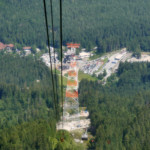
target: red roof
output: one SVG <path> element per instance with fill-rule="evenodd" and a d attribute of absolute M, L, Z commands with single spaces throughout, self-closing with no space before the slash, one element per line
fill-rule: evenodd
<path fill-rule="evenodd" d="M 80 46 L 80 44 L 74 43 L 67 43 L 67 47 L 70 48 L 79 48 Z"/>
<path fill-rule="evenodd" d="M 15 47 L 14 46 L 13 44 L 7 44 L 9 45 L 5 45 L 11 48 Z"/>
<path fill-rule="evenodd" d="M 24 50 L 30 50 L 32 48 L 30 47 L 23 47 Z"/>
<path fill-rule="evenodd" d="M 6 48 L 6 45 L 0 42 L 0 50 L 4 50 L 2 49 Z"/>

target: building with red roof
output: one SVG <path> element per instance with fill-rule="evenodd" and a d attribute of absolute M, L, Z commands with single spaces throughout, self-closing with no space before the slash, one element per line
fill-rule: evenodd
<path fill-rule="evenodd" d="M 6 45 L 7 47 L 14 48 L 14 45 L 13 44 L 10 44 Z"/>
<path fill-rule="evenodd" d="M 25 51 L 25 56 L 27 56 L 31 54 L 31 47 L 27 46 L 28 47 L 23 47 L 24 53 Z"/>
<path fill-rule="evenodd" d="M 23 47 L 23 50 L 31 50 L 31 47 Z"/>
<path fill-rule="evenodd" d="M 0 50 L 4 50 L 6 47 L 6 45 L 0 42 Z"/>
<path fill-rule="evenodd" d="M 3 49 L 12 50 L 13 47 L 14 49 L 14 45 L 12 44 L 3 44 L 1 41 L 0 44 L 0 50 L 5 50 Z"/>
<path fill-rule="evenodd" d="M 67 43 L 67 47 L 70 48 L 79 48 L 80 46 L 80 44 L 74 43 Z"/>
<path fill-rule="evenodd" d="M 12 44 L 7 44 L 6 47 L 5 47 L 7 51 L 11 52 L 14 47 L 14 45 Z"/>

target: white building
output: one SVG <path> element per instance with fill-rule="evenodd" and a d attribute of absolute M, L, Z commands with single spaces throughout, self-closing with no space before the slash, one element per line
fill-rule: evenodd
<path fill-rule="evenodd" d="M 80 52 L 79 55 L 82 59 L 84 58 L 88 58 L 92 55 L 91 54 L 90 52 Z"/>
<path fill-rule="evenodd" d="M 118 54 L 115 58 L 115 60 L 121 60 L 123 56 L 122 54 Z"/>
<path fill-rule="evenodd" d="M 72 55 L 76 54 L 76 48 L 70 48 L 63 54 L 66 55 Z"/>
<path fill-rule="evenodd" d="M 48 66 L 50 66 L 50 60 L 49 53 L 46 53 L 42 55 L 41 58 L 44 63 Z M 55 60 L 54 57 L 54 53 L 51 53 L 51 60 L 54 65 L 54 61 L 56 64 L 59 63 L 58 58 L 57 60 L 58 55 L 59 54 L 55 53 Z"/>

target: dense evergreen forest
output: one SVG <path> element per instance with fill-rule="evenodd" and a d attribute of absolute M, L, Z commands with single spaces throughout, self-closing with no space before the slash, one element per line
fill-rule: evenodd
<path fill-rule="evenodd" d="M 122 47 L 128 47 L 130 50 L 135 51 L 139 48 L 145 51 L 150 51 L 150 1 L 148 0 L 81 0 L 63 0 L 63 45 L 67 42 L 79 42 L 84 47 L 88 48 L 89 50 L 93 47 L 97 45 L 98 47 L 98 52 L 107 52 Z M 7 43 L 18 43 L 22 45 L 35 45 L 39 47 L 43 46 L 46 42 L 45 26 L 43 6 L 42 0 L 24 0 L 1 0 L 0 3 L 0 41 Z M 55 40 L 57 48 L 59 44 L 59 0 L 53 0 L 54 20 Z M 49 1 L 47 0 L 47 6 L 49 15 L 50 13 L 50 8 Z M 51 23 L 49 22 L 49 27 L 51 27 Z M 48 20 L 50 21 L 50 15 Z"/>
<path fill-rule="evenodd" d="M 11 149 L 20 150 L 26 150 L 24 149 L 33 150 L 41 150 L 46 149 L 44 150 L 54 149 L 58 150 L 63 149 L 68 149 L 77 150 L 83 148 L 79 145 L 75 144 L 72 137 L 68 132 L 56 131 L 56 122 L 58 120 L 60 109 L 58 104 L 57 109 L 57 116 L 54 108 L 53 93 L 51 78 L 50 70 L 41 61 L 33 59 L 32 57 L 21 57 L 14 55 L 7 55 L 1 53 L 0 56 L 0 150 L 13 150 Z M 63 137 L 64 142 L 60 141 Z M 58 91 L 58 99 L 59 97 L 59 89 Z"/>
<path fill-rule="evenodd" d="M 82 106 L 87 106 L 90 113 L 91 123 L 91 128 L 90 130 L 95 137 L 95 141 L 89 144 L 89 149 L 104 150 L 149 150 L 150 148 L 150 87 L 150 63 L 132 63 L 125 62 L 127 63 L 121 63 L 118 70 L 117 75 L 113 75 L 108 79 L 108 83 L 106 85 L 102 85 L 96 82 L 90 82 L 86 80 L 82 80 L 80 83 L 80 96 L 79 98 Z"/>

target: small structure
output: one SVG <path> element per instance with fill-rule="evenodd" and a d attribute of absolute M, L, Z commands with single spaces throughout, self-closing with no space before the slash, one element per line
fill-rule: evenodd
<path fill-rule="evenodd" d="M 88 140 L 87 128 L 85 132 L 82 136 L 82 140 Z"/>
<path fill-rule="evenodd" d="M 14 46 L 13 44 L 10 44 L 6 45 L 6 47 L 7 50 L 11 50 L 15 47 Z"/>
<path fill-rule="evenodd" d="M 9 44 L 5 46 L 7 47 L 5 48 L 7 52 L 11 53 L 13 48 L 14 48 L 14 45 L 13 44 Z"/>
<path fill-rule="evenodd" d="M 118 54 L 115 58 L 115 60 L 121 60 L 123 56 L 122 54 Z"/>
<path fill-rule="evenodd" d="M 6 47 L 6 45 L 0 42 L 0 50 L 4 50 Z"/>
<path fill-rule="evenodd" d="M 27 56 L 31 54 L 31 47 L 23 47 L 24 52 L 25 50 L 25 55 Z"/>
<path fill-rule="evenodd" d="M 12 44 L 3 44 L 1 41 L 0 44 L 0 50 L 4 50 L 4 49 L 8 50 L 12 50 L 14 47 L 14 45 Z"/>
<path fill-rule="evenodd" d="M 23 47 L 23 50 L 30 50 L 31 52 L 31 47 Z"/>
<path fill-rule="evenodd" d="M 67 47 L 70 48 L 79 48 L 80 46 L 80 44 L 74 43 L 67 43 Z"/>
<path fill-rule="evenodd" d="M 80 46 L 80 44 L 74 43 L 68 43 L 66 44 L 68 49 L 67 54 L 68 55 L 74 55 L 76 52 L 76 48 L 79 48 Z"/>
<path fill-rule="evenodd" d="M 36 51 L 37 53 L 41 51 L 40 50 L 39 48 L 36 48 Z"/>
<path fill-rule="evenodd" d="M 84 58 L 88 58 L 92 55 L 91 54 L 90 52 L 82 52 L 80 54 L 79 52 L 79 56 L 83 59 Z"/>

